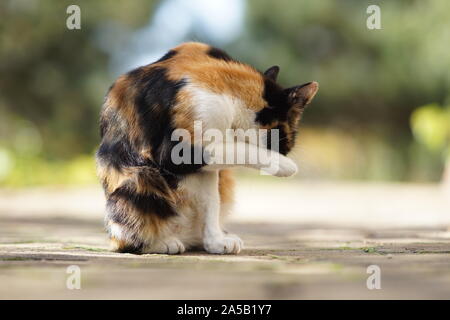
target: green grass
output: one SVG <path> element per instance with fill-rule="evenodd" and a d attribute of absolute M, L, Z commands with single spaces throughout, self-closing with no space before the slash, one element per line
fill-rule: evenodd
<path fill-rule="evenodd" d="M 359 249 L 362 250 L 366 253 L 378 253 L 377 250 L 377 248 L 373 247 L 363 247 Z"/>
<path fill-rule="evenodd" d="M 340 250 L 357 250 L 358 248 L 346 246 L 342 246 L 337 248 Z"/>
<path fill-rule="evenodd" d="M 66 250 L 82 250 L 94 252 L 109 252 L 109 250 L 102 248 L 97 248 L 85 246 L 64 246 L 63 249 Z"/>
<path fill-rule="evenodd" d="M 33 260 L 33 259 L 22 257 L 0 257 L 0 261 L 22 261 Z"/>

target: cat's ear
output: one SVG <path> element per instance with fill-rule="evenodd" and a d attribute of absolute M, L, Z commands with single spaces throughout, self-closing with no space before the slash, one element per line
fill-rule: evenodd
<path fill-rule="evenodd" d="M 301 107 L 305 107 L 306 105 L 310 103 L 316 94 L 319 88 L 319 84 L 314 81 L 302 85 L 289 88 L 285 90 L 288 95 L 288 101 L 291 106 Z"/>
<path fill-rule="evenodd" d="M 278 74 L 280 70 L 281 69 L 277 66 L 272 66 L 264 72 L 264 75 L 269 78 L 273 80 L 274 81 L 276 81 Z"/>

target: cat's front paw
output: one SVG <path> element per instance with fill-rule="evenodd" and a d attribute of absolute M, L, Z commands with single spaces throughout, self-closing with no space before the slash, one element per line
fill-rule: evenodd
<path fill-rule="evenodd" d="M 278 166 L 273 174 L 274 176 L 281 177 L 288 177 L 296 174 L 298 170 L 297 166 L 294 161 L 286 157 L 282 157 L 284 158 L 281 158 L 278 164 Z"/>
<path fill-rule="evenodd" d="M 219 237 L 213 237 L 215 238 L 209 237 L 204 239 L 204 247 L 207 252 L 215 254 L 236 254 L 240 252 L 243 247 L 243 242 L 238 236 L 231 234 L 227 234 Z"/>

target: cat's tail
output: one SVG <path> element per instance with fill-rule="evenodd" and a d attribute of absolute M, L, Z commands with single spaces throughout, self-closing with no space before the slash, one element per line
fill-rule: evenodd
<path fill-rule="evenodd" d="M 105 188 L 105 193 L 107 200 L 107 212 L 105 223 L 111 238 L 114 250 L 122 252 L 133 252 L 138 253 L 155 238 L 162 233 L 168 219 L 177 215 L 176 209 L 177 197 L 175 187 L 170 179 L 163 174 L 156 168 L 145 166 L 137 166 L 118 169 L 111 167 L 98 171 Z"/>

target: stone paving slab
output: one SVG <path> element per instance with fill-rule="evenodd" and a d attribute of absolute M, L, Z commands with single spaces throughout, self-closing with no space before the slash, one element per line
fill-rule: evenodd
<path fill-rule="evenodd" d="M 352 229 L 329 229 L 291 225 L 233 224 L 229 226 L 233 232 L 238 231 L 246 243 L 246 249 L 237 256 L 223 256 L 209 255 L 203 252 L 192 252 L 176 256 L 119 254 L 110 252 L 100 222 L 88 224 L 84 221 L 79 225 L 74 221 L 57 223 L 45 227 L 42 233 L 34 233 L 43 226 L 37 226 L 32 222 L 22 223 L 13 230 L 3 221 L 0 228 L 1 239 L 0 254 L 0 298 L 23 298 L 36 299 L 53 298 L 74 299 L 89 298 L 162 299 L 166 298 L 213 299 L 261 299 L 370 298 L 450 298 L 450 238 L 446 229 L 406 230 L 386 230 L 376 231 Z M 66 286 L 66 268 L 71 265 L 80 266 L 82 274 L 82 290 L 68 290 Z M 367 267 L 374 264 L 380 266 L 382 273 L 382 290 L 368 290 L 366 286 Z M 82 240 L 82 234 L 90 235 Z"/>
<path fill-rule="evenodd" d="M 445 199 L 433 195 L 432 199 L 442 199 L 435 206 L 443 219 L 435 221 L 436 215 L 432 215 L 433 223 L 408 226 L 406 222 L 389 227 L 386 216 L 383 225 L 374 226 L 357 221 L 346 225 L 336 219 L 325 222 L 316 221 L 308 216 L 266 222 L 262 219 L 243 219 L 241 214 L 228 225 L 229 230 L 240 235 L 247 246 L 239 255 L 216 256 L 200 252 L 191 252 L 176 256 L 119 254 L 108 251 L 108 243 L 102 225 L 101 213 L 86 194 L 93 194 L 87 189 L 78 191 L 78 196 L 62 191 L 58 194 L 66 200 L 67 212 L 61 212 L 64 208 L 51 202 L 54 191 L 32 191 L 37 210 L 33 211 L 31 202 L 25 207 L 20 206 L 20 194 L 8 191 L 11 199 L 16 205 L 11 205 L 4 193 L 0 192 L 0 299 L 45 299 L 49 298 L 68 299 L 264 299 L 416 299 L 450 299 L 450 233 L 445 214 Z M 81 290 L 67 290 L 67 266 L 78 265 L 81 271 Z M 378 265 L 381 270 L 381 290 L 368 290 L 366 284 L 369 265 Z M 294 208 L 300 206 L 299 200 L 286 197 L 285 206 Z M 77 205 L 66 199 L 78 199 L 81 204 L 86 199 L 78 215 L 74 209 Z M 45 213 L 45 201 L 54 207 Z M 427 220 L 416 212 L 417 221 Z M 25 191 L 22 202 L 30 196 Z M 277 194 L 273 198 L 282 199 L 283 195 Z M 432 200 L 422 199 L 423 204 Z M 316 202 L 321 197 L 317 193 Z M 334 198 L 329 203 L 337 203 Z M 344 221 L 352 221 L 348 216 Z"/>

